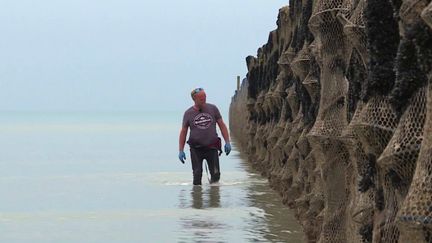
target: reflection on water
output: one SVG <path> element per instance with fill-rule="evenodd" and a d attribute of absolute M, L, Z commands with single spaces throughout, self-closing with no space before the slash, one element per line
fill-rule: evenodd
<path fill-rule="evenodd" d="M 280 198 L 269 187 L 265 180 L 259 176 L 249 173 L 246 178 L 242 178 L 241 182 L 236 182 L 234 178 L 224 178 L 220 185 L 214 186 L 210 185 L 196 186 L 181 189 L 179 193 L 179 208 L 186 210 L 194 210 L 194 212 L 179 218 L 180 232 L 179 242 L 231 242 L 236 241 L 259 242 L 293 242 L 291 243 L 303 242 L 303 234 L 291 211 L 280 203 Z"/>
<path fill-rule="evenodd" d="M 219 238 L 218 232 L 225 229 L 229 226 L 222 221 L 218 220 L 214 217 L 203 217 L 198 213 L 179 218 L 182 229 L 182 236 L 179 238 L 180 242 L 189 242 L 192 240 L 196 241 L 203 240 L 208 240 L 212 239 L 212 242 L 224 242 L 215 240 L 215 239 Z M 204 188 L 201 186 L 192 186 L 192 189 L 182 189 L 179 198 L 181 202 L 179 206 L 181 208 L 193 208 L 202 211 L 213 208 L 220 208 L 220 190 L 219 186 L 208 186 Z"/>
<path fill-rule="evenodd" d="M 265 183 L 249 183 L 247 189 L 247 196 L 251 201 L 252 205 L 265 211 L 265 220 L 264 224 L 266 228 L 262 229 L 262 232 L 266 241 L 275 242 L 289 242 L 291 243 L 304 242 L 304 234 L 301 227 L 294 216 L 294 212 L 281 203 L 282 199 L 277 193 L 271 189 L 267 182 Z M 238 153 L 239 164 L 241 169 L 249 173 L 250 179 L 257 180 L 257 179 L 266 180 L 259 175 L 255 174 L 252 168 L 246 161 L 246 159 L 240 157 Z"/>
<path fill-rule="evenodd" d="M 187 189 L 182 189 L 180 193 L 180 202 L 181 200 L 180 207 L 182 208 L 186 208 L 190 207 L 196 209 L 216 208 L 220 207 L 220 186 L 208 186 L 204 190 L 202 186 L 192 186 L 191 190 Z M 185 197 L 185 195 L 188 190 L 190 191 L 190 196 L 191 200 L 188 202 Z"/>
<path fill-rule="evenodd" d="M 166 148 L 176 148 L 178 140 L 176 126 L 178 120 L 146 114 L 122 117 L 118 115 L 66 116 L 60 115 L 46 118 L 37 114 L 5 118 L 0 114 L 0 133 L 0 146 L 2 150 L 0 161 L 0 242 L 72 242 L 257 242 L 302 242 L 303 233 L 293 216 L 293 212 L 281 204 L 279 196 L 269 188 L 267 180 L 253 173 L 245 161 L 239 158 L 234 145 L 230 155 L 221 157 L 222 176 L 219 185 L 193 186 L 190 167 L 179 163 L 174 149 L 172 154 Z M 168 128 L 160 130 L 158 126 Z"/>

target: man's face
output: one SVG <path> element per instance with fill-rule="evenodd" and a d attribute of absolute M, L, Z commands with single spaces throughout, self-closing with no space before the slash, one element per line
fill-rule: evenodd
<path fill-rule="evenodd" d="M 206 102 L 206 93 L 204 91 L 200 91 L 200 92 L 194 95 L 194 101 L 197 106 L 201 106 L 205 104 Z"/>

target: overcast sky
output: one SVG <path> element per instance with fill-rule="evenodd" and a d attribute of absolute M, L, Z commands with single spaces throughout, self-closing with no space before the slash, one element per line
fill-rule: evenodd
<path fill-rule="evenodd" d="M 227 110 L 236 85 L 236 75 L 244 77 L 247 71 L 245 61 L 246 55 L 256 55 L 256 50 L 266 42 L 270 31 L 276 28 L 278 9 L 287 4 L 289 0 L 186 0 L 178 1 L 120 0 L 9 0 L 2 2 L 0 12 L 0 110 L 47 111 L 120 111 L 183 110 L 192 104 L 189 94 L 194 87 L 203 87 L 207 90 L 208 102 L 215 103 L 223 110 Z"/>

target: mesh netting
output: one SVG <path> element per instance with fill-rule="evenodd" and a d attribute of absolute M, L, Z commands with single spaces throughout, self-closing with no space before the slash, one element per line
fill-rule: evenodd
<path fill-rule="evenodd" d="M 395 130 L 398 120 L 397 116 L 388 99 L 383 97 L 374 97 L 368 101 L 368 103 L 363 106 L 359 112 L 357 119 L 353 119 L 352 123 L 353 130 L 354 130 L 367 154 L 371 154 L 376 157 L 379 156 L 386 146 Z"/>
<path fill-rule="evenodd" d="M 285 163 L 284 159 L 288 156 L 287 155 L 285 151 L 285 145 L 288 141 L 290 137 L 293 124 L 291 123 L 286 123 L 283 131 L 278 141 L 275 146 L 279 151 L 278 153 L 280 153 L 280 163 Z"/>
<path fill-rule="evenodd" d="M 393 136 L 387 145 L 387 146 L 377 161 L 377 165 L 380 166 L 383 171 L 384 175 L 388 175 L 392 180 L 391 186 L 397 189 L 402 193 L 406 193 L 406 191 L 410 185 L 421 143 L 423 138 L 423 130 L 426 114 L 426 90 L 424 88 L 417 92 L 410 105 L 402 116 L 399 124 Z"/>
<path fill-rule="evenodd" d="M 317 1 L 314 7 L 314 10 L 309 21 L 309 27 L 313 33 L 319 45 L 322 59 L 321 75 L 321 99 L 317 119 L 309 135 L 316 136 L 339 136 L 341 131 L 347 124 L 345 113 L 345 99 L 347 91 L 347 83 L 344 77 L 344 71 L 342 65 L 348 62 L 348 54 L 345 36 L 343 34 L 343 27 L 336 17 L 337 13 L 347 13 L 349 10 L 349 1 L 336 0 L 334 1 Z"/>
<path fill-rule="evenodd" d="M 255 104 L 256 100 L 252 98 L 248 98 L 246 103 L 246 107 L 249 115 L 249 118 L 247 118 L 248 123 L 247 121 L 248 127 L 247 125 L 247 130 L 243 135 L 242 137 L 246 138 L 247 142 L 243 143 L 243 145 L 246 145 L 246 150 L 250 161 L 254 161 L 254 157 L 256 152 L 256 145 L 252 140 L 256 134 L 257 126 L 256 118 L 257 116 L 255 109 Z M 231 121 L 231 118 L 233 121 L 236 117 L 237 119 L 237 114 L 241 113 L 241 109 L 238 105 L 234 108 L 232 108 L 232 112 L 230 114 L 230 121 L 232 125 L 230 126 L 240 126 L 242 125 L 237 123 L 239 122 Z M 245 93 L 244 91 L 241 93 Z M 234 132 L 234 129 L 230 129 L 233 130 Z"/>
<path fill-rule="evenodd" d="M 422 12 L 421 16 L 426 23 L 432 28 L 432 1 Z"/>
<path fill-rule="evenodd" d="M 276 126 L 276 128 L 272 133 L 274 137 L 275 135 L 276 140 L 274 144 L 273 144 L 271 148 L 272 152 L 272 162 L 273 160 L 271 171 L 272 177 L 276 176 L 275 173 L 277 173 L 280 168 L 280 164 L 284 159 L 285 155 L 283 152 L 283 144 L 287 142 L 288 136 L 285 132 L 287 124 L 288 124 L 285 118 L 287 111 L 287 107 L 288 105 L 285 99 L 282 99 L 282 109 L 279 121 Z M 273 168 L 276 167 L 278 168 Z"/>
<path fill-rule="evenodd" d="M 429 0 L 405 0 L 401 2 L 403 3 L 402 4 L 399 12 L 401 20 L 405 23 L 403 24 L 409 25 L 419 21 L 419 18 L 423 10 L 426 10 L 426 7 L 429 2 Z"/>
<path fill-rule="evenodd" d="M 432 77 L 430 50 L 431 31 L 424 23 L 432 27 L 432 3 L 428 0 L 314 0 L 310 14 L 310 1 L 291 0 L 289 5 L 296 9 L 281 9 L 278 21 L 278 29 L 270 33 L 268 43 L 259 49 L 257 58 L 248 58 L 248 76 L 251 80 L 247 95 L 237 94 L 230 107 L 230 122 L 232 129 L 238 130 L 234 136 L 246 135 L 241 140 L 254 167 L 268 177 L 271 186 L 281 194 L 283 203 L 292 208 L 303 227 L 308 242 L 432 242 L 432 98 L 431 86 L 425 86 L 426 79 L 416 77 Z M 313 35 L 313 39 L 303 24 L 309 18 L 308 26 Z M 237 114 L 233 111 L 247 112 L 247 116 Z"/>
<path fill-rule="evenodd" d="M 303 124 L 302 119 L 302 107 L 300 107 L 300 109 L 298 113 L 292 123 L 292 129 L 291 129 L 289 138 L 287 142 L 284 146 L 284 152 L 291 157 L 291 155 L 290 155 L 292 151 L 295 147 L 298 139 L 302 132 L 302 128 Z"/>
<path fill-rule="evenodd" d="M 296 143 L 296 146 L 300 153 L 302 157 L 302 158 L 306 158 L 309 154 L 311 151 L 311 147 L 307 138 L 307 135 L 309 131 L 307 129 L 303 129 L 299 138 Z"/>
<path fill-rule="evenodd" d="M 415 242 L 431 242 L 432 222 L 432 140 L 432 85 L 429 84 L 427 92 L 427 109 L 426 122 L 424 128 L 424 135 L 418 160 L 413 179 L 407 196 L 398 215 L 398 217 L 401 227 L 401 240 L 406 242 L 410 241 Z"/>
<path fill-rule="evenodd" d="M 289 72 L 288 67 L 289 69 L 290 59 L 290 53 L 287 51 L 286 51 L 282 53 L 278 61 L 277 62 L 281 69 L 287 73 Z"/>
<path fill-rule="evenodd" d="M 319 164 L 323 181 L 324 203 L 325 207 L 322 213 L 323 217 L 323 224 L 319 242 L 347 242 L 345 218 L 348 190 L 345 175 L 349 158 L 348 154 L 341 142 L 338 140 L 343 130 L 348 124 L 346 113 L 346 97 L 348 89 L 343 66 L 347 64 L 349 56 L 347 40 L 343 33 L 343 27 L 336 16 L 339 14 L 346 15 L 349 11 L 350 1 L 334 0 L 336 1 L 317 1 L 314 7 L 312 15 L 309 21 L 309 27 L 314 35 L 318 47 L 320 52 L 318 56 L 321 60 L 321 72 L 320 77 L 321 83 L 320 100 L 318 114 L 315 122 L 308 136 L 312 146 L 316 154 L 315 158 L 321 158 L 316 161 Z"/>
<path fill-rule="evenodd" d="M 303 85 L 306 89 L 311 98 L 311 101 L 314 103 L 318 101 L 319 99 L 320 85 L 318 79 L 319 81 L 319 68 L 317 67 L 310 66 L 307 76 L 304 79 L 302 83 Z M 313 41 L 308 47 L 310 55 L 317 55 L 318 49 L 317 51 L 317 46 L 316 41 Z M 309 55 L 309 61 L 311 57 Z M 314 60 L 316 60 L 316 57 L 314 57 Z M 315 64 L 317 65 L 317 61 Z M 309 64 L 311 64 L 310 61 Z"/>
<path fill-rule="evenodd" d="M 299 112 L 299 102 L 297 92 L 296 94 L 295 84 L 286 90 L 287 96 L 287 101 L 291 109 L 293 116 L 296 116 Z"/>
<path fill-rule="evenodd" d="M 273 103 L 272 102 L 272 97 L 273 93 L 272 86 L 271 88 L 264 96 L 263 107 L 265 115 L 265 118 L 268 119 L 274 112 L 275 108 Z"/>
<path fill-rule="evenodd" d="M 356 112 L 349 126 L 343 131 L 341 140 L 348 152 L 350 164 L 347 170 L 347 183 L 350 190 L 349 194 L 350 198 L 347 207 L 347 242 L 361 242 L 363 238 L 365 242 L 372 238 L 368 231 L 372 232 L 372 224 L 374 193 L 372 189 L 373 177 L 370 172 L 368 157 L 363 149 L 361 144 L 352 127 L 358 120 L 360 112 Z M 366 186 L 363 182 L 368 180 L 372 183 Z M 359 102 L 358 107 L 360 108 L 364 105 Z"/>
<path fill-rule="evenodd" d="M 305 42 L 302 49 L 300 50 L 291 63 L 291 68 L 294 74 L 298 76 L 302 82 L 305 79 L 308 73 L 309 69 L 310 55 L 308 45 L 309 47 L 308 43 Z"/>
<path fill-rule="evenodd" d="M 285 95 L 284 85 L 283 82 L 286 77 L 286 73 L 283 71 L 281 71 L 276 81 L 277 81 L 277 84 L 273 92 L 273 94 L 272 98 L 273 102 L 277 108 L 278 109 L 282 109 L 280 113 L 284 112 L 283 109 L 283 103 Z M 281 117 L 285 117 L 285 113 L 282 115 L 281 113 Z"/>
<path fill-rule="evenodd" d="M 359 53 L 362 59 L 364 66 L 366 66 L 366 61 L 368 56 L 367 53 L 367 42 L 365 30 L 364 15 L 364 11 L 366 3 L 366 0 L 360 0 L 349 19 L 342 14 L 338 15 L 344 24 L 344 32 L 350 42 L 353 46 Z"/>

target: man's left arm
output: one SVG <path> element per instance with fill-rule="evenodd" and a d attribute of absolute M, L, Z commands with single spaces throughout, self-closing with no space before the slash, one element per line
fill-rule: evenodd
<path fill-rule="evenodd" d="M 217 121 L 217 123 L 220 129 L 225 142 L 225 152 L 227 156 L 230 153 L 231 149 L 229 133 L 227 128 L 222 118 L 219 118 Z"/>

